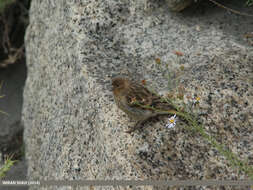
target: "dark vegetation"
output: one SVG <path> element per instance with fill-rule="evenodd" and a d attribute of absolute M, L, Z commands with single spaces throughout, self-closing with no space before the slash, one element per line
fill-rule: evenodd
<path fill-rule="evenodd" d="M 24 42 L 25 29 L 28 25 L 29 21 L 28 15 L 28 11 L 30 4 L 30 0 L 0 0 L 0 68 L 6 67 L 11 64 L 19 62 L 25 63 Z"/>

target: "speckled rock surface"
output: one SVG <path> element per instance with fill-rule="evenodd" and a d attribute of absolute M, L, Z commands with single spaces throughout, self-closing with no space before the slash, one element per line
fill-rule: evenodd
<path fill-rule="evenodd" d="M 23 121 L 25 128 L 26 156 L 28 163 L 28 179 L 153 179 L 157 180 L 172 179 L 248 179 L 246 174 L 232 167 L 227 160 L 202 137 L 198 134 L 190 132 L 184 128 L 185 124 L 179 121 L 176 128 L 168 130 L 164 126 L 167 119 L 163 117 L 147 122 L 144 130 L 130 135 L 124 132 L 135 123 L 116 107 L 111 90 L 111 77 L 121 74 L 139 80 L 145 79 L 150 86 L 163 94 L 168 92 L 168 82 L 165 76 L 168 71 L 173 79 L 169 88 L 171 92 L 181 85 L 185 88 L 185 102 L 188 96 L 198 95 L 201 99 L 197 112 L 204 113 L 202 119 L 207 132 L 226 145 L 242 159 L 248 159 L 249 164 L 253 165 L 252 121 L 253 117 L 252 104 L 253 93 L 252 68 L 253 53 L 251 44 L 242 35 L 253 31 L 252 19 L 230 14 L 206 2 L 180 14 L 169 12 L 166 1 L 152 2 L 147 6 L 146 1 L 123 0 L 85 1 L 64 0 L 60 2 L 48 1 L 32 1 L 29 26 L 26 35 L 26 46 L 28 75 L 24 92 Z M 96 187 L 96 189 L 115 189 L 112 187 Z M 184 72 L 177 72 L 183 65 Z M 55 189 L 55 187 L 48 187 L 44 189 Z M 159 57 L 161 64 L 156 64 Z M 205 186 L 201 189 L 211 189 Z M 168 68 L 162 69 L 165 64 Z M 38 189 L 38 186 L 30 189 Z"/>

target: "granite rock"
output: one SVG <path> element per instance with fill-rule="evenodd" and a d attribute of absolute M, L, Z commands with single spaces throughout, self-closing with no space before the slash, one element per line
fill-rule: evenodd
<path fill-rule="evenodd" d="M 201 9 L 188 10 L 180 14 L 169 12 L 166 1 L 150 1 L 148 5 L 146 1 L 121 0 L 117 1 L 108 0 L 100 1 L 89 0 L 85 1 L 64 0 L 60 2 L 48 1 L 32 1 L 30 13 L 30 24 L 26 33 L 26 47 L 28 75 L 24 91 L 23 114 L 22 118 L 25 129 L 24 138 L 26 145 L 26 156 L 28 163 L 28 178 L 32 180 L 61 179 L 75 180 L 88 179 L 125 179 L 152 179 L 156 180 L 175 179 L 247 179 L 247 175 L 232 167 L 226 159 L 201 136 L 185 129 L 185 123 L 179 120 L 176 127 L 170 130 L 165 128 L 166 117 L 159 117 L 157 121 L 147 122 L 144 129 L 131 135 L 123 132 L 135 124 L 114 103 L 111 88 L 111 78 L 118 75 L 128 76 L 138 81 L 145 79 L 148 85 L 160 93 L 173 92 L 181 85 L 184 90 L 184 101 L 189 101 L 188 97 L 200 96 L 201 100 L 196 113 L 203 113 L 202 121 L 208 133 L 214 136 L 220 142 L 225 144 L 242 159 L 248 159 L 249 163 L 253 163 L 252 119 L 252 100 L 253 96 L 252 73 L 252 47 L 243 37 L 243 33 L 253 31 L 252 19 L 229 14 L 204 2 Z M 96 187 L 96 189 L 114 189 L 114 187 Z M 57 189 L 72 189 L 66 186 Z M 29 189 L 39 189 L 38 185 Z M 169 73 L 171 82 L 166 79 Z M 56 187 L 47 187 L 46 189 L 56 189 Z"/>

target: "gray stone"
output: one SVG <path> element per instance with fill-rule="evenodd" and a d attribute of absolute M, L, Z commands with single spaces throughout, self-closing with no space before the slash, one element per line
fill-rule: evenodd
<path fill-rule="evenodd" d="M 12 143 L 14 137 L 19 133 L 23 131 L 23 127 L 20 123 L 21 118 L 22 100 L 22 94 L 25 80 L 26 76 L 26 68 L 24 64 L 15 64 L 17 65 L 12 65 L 8 68 L 0 70 L 0 82 L 2 82 L 2 89 L 0 89 L 0 96 L 3 95 L 5 96 L 0 99 L 0 110 L 8 114 L 8 115 L 0 113 L 0 150 L 4 151 L 4 149 L 9 149 L 8 144 Z"/>
<path fill-rule="evenodd" d="M 198 134 L 190 132 L 184 128 L 184 122 L 179 120 L 177 125 L 172 131 L 165 128 L 166 117 L 159 117 L 160 122 L 154 121 L 147 122 L 145 129 L 130 135 L 124 132 L 135 124 L 118 108 L 114 102 L 111 90 L 111 78 L 117 75 L 124 75 L 139 81 L 143 79 L 161 94 L 175 91 L 180 84 L 184 90 L 184 101 L 189 102 L 196 95 L 201 97 L 199 108 L 195 109 L 197 113 L 204 113 L 201 118 L 207 131 L 243 159 L 247 158 L 252 163 L 253 140 L 252 135 L 252 92 L 252 46 L 244 39 L 242 34 L 253 30 L 252 19 L 231 14 L 219 8 L 209 7 L 208 3 L 202 3 L 202 9 L 187 10 L 181 14 L 169 12 L 165 1 L 149 2 L 148 7 L 145 1 L 122 0 L 86 1 L 63 0 L 59 2 L 49 1 L 32 1 L 30 13 L 30 23 L 26 35 L 26 46 L 28 75 L 24 91 L 23 118 L 25 129 L 26 156 L 28 163 L 28 176 L 29 180 L 56 179 L 80 180 L 85 179 L 151 179 L 155 180 L 174 179 L 247 179 L 246 174 L 237 172 L 222 155 Z M 96 187 L 96 189 L 115 189 L 112 187 Z M 169 73 L 171 81 L 168 86 L 167 77 Z M 39 189 L 38 185 L 29 189 Z M 48 187 L 44 189 L 56 189 L 56 187 Z M 159 58 L 162 64 L 157 64 Z M 179 69 L 184 67 L 184 72 Z"/>
<path fill-rule="evenodd" d="M 0 112 L 0 161 L 4 162 L 3 158 L 11 155 L 14 156 L 12 160 L 20 159 L 21 153 L 23 126 L 20 121 L 21 121 L 21 112 L 23 99 L 22 94 L 25 81 L 26 77 L 26 70 L 25 61 L 23 60 L 14 65 L 11 65 L 7 68 L 0 70 L 0 81 L 3 81 L 3 85 L 0 91 L 0 95 L 5 95 L 0 101 L 0 110 L 8 113 L 8 117 Z M 27 166 L 24 160 L 18 160 L 10 169 L 6 174 L 4 180 L 25 180 L 26 178 Z M 0 190 L 4 189 L 7 190 L 13 190 L 20 189 L 24 190 L 29 188 L 27 187 L 20 187 L 6 186 L 4 187 L 0 186 Z"/>

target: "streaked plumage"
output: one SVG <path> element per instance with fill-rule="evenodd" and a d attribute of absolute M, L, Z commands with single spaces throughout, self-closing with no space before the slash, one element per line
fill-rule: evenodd
<path fill-rule="evenodd" d="M 141 127 L 141 124 L 150 118 L 159 115 L 169 114 L 165 111 L 172 110 L 174 109 L 168 102 L 162 101 L 161 97 L 153 93 L 140 83 L 134 82 L 129 79 L 120 77 L 112 78 L 113 92 L 115 101 L 119 108 L 125 112 L 131 118 L 138 121 L 135 127 L 128 131 L 126 131 L 130 133 Z"/>

